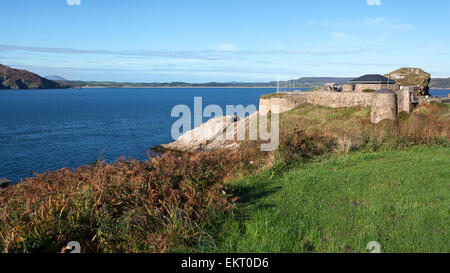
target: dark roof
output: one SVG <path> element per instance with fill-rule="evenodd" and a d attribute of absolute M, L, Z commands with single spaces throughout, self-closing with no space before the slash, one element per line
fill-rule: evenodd
<path fill-rule="evenodd" d="M 390 84 L 394 84 L 396 83 L 395 80 L 390 79 L 384 76 L 377 74 L 370 74 L 351 80 L 350 79 L 350 83 L 373 83 Z"/>

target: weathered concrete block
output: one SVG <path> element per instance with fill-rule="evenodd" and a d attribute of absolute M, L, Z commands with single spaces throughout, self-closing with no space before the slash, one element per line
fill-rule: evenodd
<path fill-rule="evenodd" d="M 371 107 L 371 122 L 376 124 L 385 119 L 395 120 L 397 116 L 397 99 L 395 93 L 373 93 L 373 99 Z"/>
<path fill-rule="evenodd" d="M 412 106 L 412 98 L 414 91 L 417 87 L 407 87 L 403 86 L 396 92 L 397 100 L 397 107 L 398 113 L 404 112 L 409 113 L 410 113 Z"/>
<path fill-rule="evenodd" d="M 271 103 L 271 99 L 260 99 L 259 106 L 259 112 L 262 112 L 260 113 L 265 114 L 270 111 Z"/>

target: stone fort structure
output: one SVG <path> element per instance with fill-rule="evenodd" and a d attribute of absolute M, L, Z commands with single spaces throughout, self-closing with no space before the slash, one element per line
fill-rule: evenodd
<path fill-rule="evenodd" d="M 277 105 L 280 113 L 285 112 L 304 104 L 308 104 L 334 108 L 353 107 L 361 106 L 371 108 L 371 122 L 376 124 L 385 119 L 395 120 L 398 114 L 402 112 L 409 113 L 420 103 L 435 101 L 446 103 L 450 103 L 450 94 L 448 99 L 435 98 L 422 94 L 427 94 L 428 84 L 431 75 L 417 68 L 402 68 L 389 74 L 389 78 L 378 74 L 370 74 L 351 80 L 340 88 L 336 87 L 336 83 L 327 83 L 324 87 L 314 91 L 300 92 L 277 93 L 272 96 L 263 96 L 260 100 L 260 112 L 269 112 L 273 106 Z M 393 78 L 399 79 L 399 82 L 392 79 Z"/>
<path fill-rule="evenodd" d="M 301 105 L 308 104 L 334 108 L 351 107 L 363 106 L 371 108 L 371 122 L 376 124 L 385 119 L 395 120 L 399 112 L 405 112 L 409 113 L 413 108 L 413 92 L 415 87 L 402 87 L 395 91 L 388 89 L 380 89 L 374 92 L 362 92 L 358 91 L 346 92 L 337 92 L 323 91 L 283 93 L 278 96 L 270 98 L 260 98 L 260 112 L 268 112 L 276 104 L 279 108 L 279 112 L 283 113 Z"/>
<path fill-rule="evenodd" d="M 395 80 L 390 79 L 384 76 L 376 74 L 370 74 L 351 80 L 348 84 L 344 84 L 342 90 L 344 92 L 360 92 L 369 90 L 374 91 L 381 89 L 388 89 L 394 91 L 400 90 L 400 85 L 397 84 Z"/>

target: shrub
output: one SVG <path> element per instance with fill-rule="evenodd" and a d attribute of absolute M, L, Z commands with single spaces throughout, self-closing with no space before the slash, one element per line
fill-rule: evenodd
<path fill-rule="evenodd" d="M 434 106 L 436 106 L 442 109 L 446 109 L 450 108 L 450 104 L 446 103 L 442 103 L 437 101 L 431 101 L 430 104 Z"/>
<path fill-rule="evenodd" d="M 336 140 L 333 138 L 325 135 L 317 130 L 302 130 L 296 128 L 289 132 L 285 133 L 281 136 L 281 141 L 279 151 L 283 161 L 289 162 L 290 161 L 300 160 L 304 161 L 326 153 L 332 152 L 336 145 Z"/>
<path fill-rule="evenodd" d="M 378 124 L 367 129 L 363 135 L 361 146 L 362 149 L 377 150 L 384 148 L 390 148 L 401 149 L 416 145 L 432 145 L 436 144 L 443 145 L 447 145 L 450 138 L 450 125 L 448 111 L 431 104 L 424 104 L 410 114 L 404 113 L 400 113 L 396 121 L 391 121 L 385 120 Z"/>
<path fill-rule="evenodd" d="M 73 170 L 63 169 L 53 172 L 39 174 L 22 182 L 15 186 L 0 190 L 0 252 L 58 252 L 71 241 L 79 241 L 83 252 L 164 252 L 182 249 L 199 249 L 212 243 L 204 227 L 217 211 L 225 211 L 233 208 L 233 197 L 227 191 L 224 181 L 232 172 L 240 168 L 248 167 L 250 161 L 255 159 L 257 150 L 247 149 L 243 151 L 221 151 L 179 155 L 171 152 L 144 162 L 120 160 L 112 165 L 100 162 Z"/>

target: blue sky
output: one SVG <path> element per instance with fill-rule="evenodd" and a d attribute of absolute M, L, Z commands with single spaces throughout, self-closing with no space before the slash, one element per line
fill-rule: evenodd
<path fill-rule="evenodd" d="M 221 0 L 1 0 L 2 13 L 0 43 L 0 63 L 19 68 L 27 69 L 41 75 L 56 74 L 72 80 L 102 80 L 144 82 L 184 81 L 191 82 L 224 81 L 265 81 L 296 78 L 307 76 L 356 76 L 369 73 L 386 73 L 403 66 L 421 67 L 435 77 L 450 77 L 450 46 L 449 23 L 450 0 Z"/>

